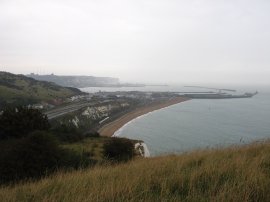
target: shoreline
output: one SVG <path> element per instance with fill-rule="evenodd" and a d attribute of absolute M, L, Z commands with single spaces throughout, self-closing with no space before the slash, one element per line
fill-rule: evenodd
<path fill-rule="evenodd" d="M 132 111 L 107 124 L 100 128 L 98 131 L 99 132 L 101 136 L 109 136 L 109 137 L 113 136 L 116 131 L 117 131 L 129 122 L 136 118 L 151 112 L 164 108 L 180 103 L 185 101 L 190 100 L 190 98 L 182 97 L 175 97 L 177 98 L 173 98 L 164 102 L 159 103 L 155 103 L 135 109 Z"/>

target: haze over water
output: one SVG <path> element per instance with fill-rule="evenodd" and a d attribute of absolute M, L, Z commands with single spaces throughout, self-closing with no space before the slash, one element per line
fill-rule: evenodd
<path fill-rule="evenodd" d="M 152 156 L 157 155 L 161 155 L 169 153 L 179 153 L 202 148 L 227 146 L 234 144 L 244 144 L 252 141 L 270 138 L 269 126 L 270 128 L 270 89 L 266 87 L 259 87 L 247 88 L 239 87 L 235 89 L 243 89 L 252 93 L 256 88 L 260 93 L 253 98 L 241 99 L 207 100 L 191 100 L 153 112 L 138 118 L 130 122 L 115 133 L 119 136 L 143 140 L 147 145 Z M 157 87 L 139 88 L 142 90 L 166 90 L 177 91 L 188 90 L 184 88 L 174 87 Z"/>

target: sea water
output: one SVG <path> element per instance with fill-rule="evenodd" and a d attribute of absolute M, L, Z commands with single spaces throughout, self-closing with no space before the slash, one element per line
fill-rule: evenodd
<path fill-rule="evenodd" d="M 144 141 L 147 145 L 150 152 L 151 156 L 168 154 L 173 153 L 180 153 L 196 149 L 200 149 L 218 147 L 222 147 L 237 144 L 245 144 L 254 141 L 270 138 L 270 89 L 266 87 L 264 88 L 257 87 L 259 94 L 252 98 L 230 99 L 194 99 L 159 110 L 150 113 L 133 120 L 116 132 L 116 135 L 133 139 L 139 139 Z M 249 88 L 251 92 L 256 88 Z M 173 89 L 168 87 L 169 90 Z"/>

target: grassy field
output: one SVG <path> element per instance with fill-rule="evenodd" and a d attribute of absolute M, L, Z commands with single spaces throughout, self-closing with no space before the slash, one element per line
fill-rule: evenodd
<path fill-rule="evenodd" d="M 145 159 L 138 159 L 125 164 L 110 166 L 98 166 L 91 169 L 66 173 L 59 173 L 54 176 L 35 182 L 30 182 L 12 186 L 0 188 L 0 197 L 1 201 L 102 201 L 192 201 L 270 201 L 270 142 L 256 143 L 245 146 L 211 150 L 197 151 L 177 156 L 175 155 Z"/>

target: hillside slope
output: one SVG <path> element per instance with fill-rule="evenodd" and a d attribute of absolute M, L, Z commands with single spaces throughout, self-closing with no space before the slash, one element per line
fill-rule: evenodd
<path fill-rule="evenodd" d="M 0 107 L 7 104 L 25 104 L 36 103 L 42 101 L 47 101 L 60 98 L 64 98 L 72 96 L 81 93 L 81 91 L 77 89 L 73 88 L 62 87 L 53 83 L 42 81 L 38 81 L 34 79 L 21 75 L 17 75 L 6 72 L 0 72 Z"/>
<path fill-rule="evenodd" d="M 270 195 L 269 189 L 270 185 L 270 143 L 266 142 L 239 147 L 233 147 L 225 149 L 198 151 L 177 156 L 170 156 L 145 159 L 140 159 L 124 164 L 112 166 L 106 166 L 80 171 L 76 171 L 69 173 L 60 173 L 55 176 L 36 182 L 31 182 L 10 187 L 4 187 L 0 188 L 0 197 L 4 201 L 113 201 L 220 201 L 270 201 Z"/>

